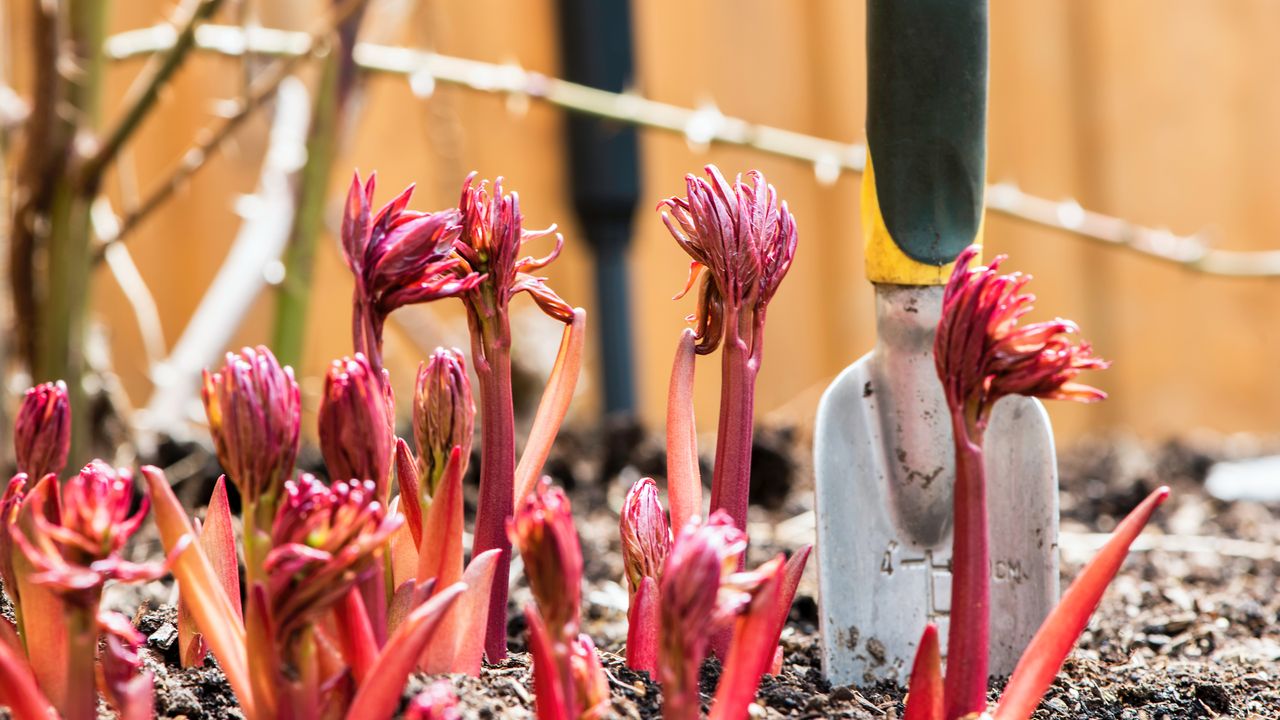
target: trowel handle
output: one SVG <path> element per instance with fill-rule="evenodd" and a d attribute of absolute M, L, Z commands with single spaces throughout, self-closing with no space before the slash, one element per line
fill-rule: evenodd
<path fill-rule="evenodd" d="M 965 247 L 980 240 L 983 219 L 988 51 L 988 4 L 986 0 L 867 0 L 867 121 L 868 157 L 861 195 L 868 280 L 873 282 L 912 285 L 945 285 L 951 264 Z"/>

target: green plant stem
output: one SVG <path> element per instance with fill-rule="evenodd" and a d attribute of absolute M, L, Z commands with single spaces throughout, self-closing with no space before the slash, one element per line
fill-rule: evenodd
<path fill-rule="evenodd" d="M 260 709 L 276 707 L 275 697 L 278 690 L 279 663 L 270 621 L 266 590 L 267 580 L 264 568 L 266 556 L 270 549 L 270 536 L 271 518 L 274 512 L 274 503 L 259 500 L 246 501 L 242 510 L 242 518 L 245 529 L 243 539 L 246 594 L 245 620 L 248 669 L 255 705 Z"/>
<path fill-rule="evenodd" d="M 300 175 L 297 210 L 284 256 L 285 277 L 279 289 L 273 331 L 273 348 L 281 363 L 299 367 L 302 356 L 317 240 L 323 227 L 324 204 L 336 148 L 338 119 L 340 104 L 338 82 L 341 64 L 341 53 L 331 51 L 325 60 L 315 102 L 307 144 L 307 162 Z"/>
<path fill-rule="evenodd" d="M 64 162 L 70 163 L 55 182 L 47 217 L 49 227 L 47 257 L 33 372 L 33 379 L 38 382 L 59 379 L 66 380 L 74 413 L 85 409 L 81 379 L 83 355 L 82 350 L 91 262 L 89 207 L 97 190 L 96 184 L 85 186 L 78 182 L 75 152 L 75 135 L 91 132 L 97 123 L 100 112 L 104 63 L 102 49 L 109 3 L 104 0 L 74 0 L 66 5 L 71 47 L 78 71 L 73 82 L 65 84 L 65 103 L 74 124 L 66 134 Z M 72 430 L 72 466 L 84 456 L 87 423 L 76 423 Z"/>
<path fill-rule="evenodd" d="M 289 715 L 298 718 L 321 718 L 320 683 L 314 630 L 311 625 L 306 625 L 289 643 L 288 662 L 291 672 L 284 673 L 290 697 Z M 289 676 L 296 675 L 296 679 Z"/>

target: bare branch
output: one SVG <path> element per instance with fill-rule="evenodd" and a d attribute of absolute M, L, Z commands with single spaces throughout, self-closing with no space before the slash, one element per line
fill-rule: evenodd
<path fill-rule="evenodd" d="M 177 165 L 140 203 L 122 218 L 117 236 L 105 238 L 96 255 L 95 262 L 102 261 L 106 246 L 124 239 L 144 219 L 162 205 L 197 172 L 202 168 L 209 157 L 257 110 L 271 98 L 284 80 L 292 74 L 300 62 L 317 54 L 326 46 L 324 39 L 332 34 L 343 21 L 363 6 L 366 0 L 345 0 L 333 10 L 317 29 L 309 33 L 301 33 L 300 52 L 283 55 L 254 82 L 248 96 L 238 101 L 235 110 L 227 117 L 198 133 L 196 141 L 186 151 Z M 209 26 L 197 28 L 196 39 L 199 46 L 200 30 Z M 107 43 L 107 53 L 111 53 L 111 44 Z M 240 28 L 231 28 L 239 34 Z"/>
<path fill-rule="evenodd" d="M 156 103 L 163 88 L 182 65 L 195 45 L 195 32 L 197 27 L 208 20 L 217 10 L 223 0 L 188 0 L 180 6 L 172 23 L 167 26 L 172 34 L 172 43 L 152 59 L 133 84 L 125 104 L 125 111 L 96 152 L 84 165 L 79 179 L 83 186 L 93 188 L 100 181 L 102 174 Z"/>

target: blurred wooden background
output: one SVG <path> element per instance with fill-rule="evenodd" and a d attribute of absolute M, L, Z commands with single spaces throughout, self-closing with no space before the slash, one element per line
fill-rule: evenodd
<path fill-rule="evenodd" d="M 1077 198 L 1085 207 L 1185 233 L 1207 228 L 1220 246 L 1241 249 L 1280 248 L 1280 44 L 1274 42 L 1280 6 L 1272 0 L 1207 3 L 1196 0 L 991 0 L 990 177 L 1052 199 Z M 1280 281 L 1210 279 L 1075 237 L 990 216 L 988 252 L 1008 252 L 1012 267 L 1035 274 L 1040 314 L 1076 318 L 1113 369 L 1092 379 L 1114 396 L 1101 406 L 1050 408 L 1061 439 L 1109 427 L 1161 438 L 1198 428 L 1274 433 L 1280 425 L 1280 329 L 1275 326 Z M 644 198 L 636 217 L 632 261 L 639 398 L 645 420 L 660 428 L 673 345 L 692 302 L 668 300 L 683 284 L 688 263 L 650 208 L 662 197 L 682 192 L 682 175 L 712 161 L 728 172 L 762 169 L 797 215 L 801 236 L 796 262 L 772 307 L 756 407 L 765 415 L 808 425 L 823 387 L 873 343 L 871 291 L 863 279 L 856 175 L 822 186 L 811 167 L 738 149 L 692 150 L 682 138 L 649 130 L 641 134 Z M 648 97 L 692 107 L 711 100 L 726 114 L 842 141 L 862 141 L 864 108 L 863 3 L 841 0 L 796 2 L 635 0 L 637 89 Z M 379 204 L 408 182 L 419 183 L 414 208 L 433 209 L 453 204 L 466 171 L 503 176 L 519 192 L 530 226 L 560 223 L 567 240 L 564 256 L 546 274 L 568 301 L 591 308 L 590 252 L 579 235 L 566 190 L 562 115 L 546 106 L 510 107 L 504 98 L 440 85 L 430 98 L 417 98 L 403 78 L 374 77 L 365 86 L 359 120 L 331 179 L 334 214 L 353 168 L 379 171 Z M 174 342 L 226 252 L 240 222 L 232 210 L 236 195 L 252 192 L 265 145 L 268 114 L 263 113 L 129 243 L 158 302 L 167 342 Z M 374 0 L 364 37 L 558 74 L 554 0 Z M 238 92 L 238 61 L 201 55 L 190 62 L 127 153 L 125 182 L 147 187 L 168 170 L 223 99 Z M 334 240 L 319 251 L 306 361 L 300 373 L 313 403 L 326 362 L 349 351 L 349 278 Z M 94 315 L 110 329 L 116 366 L 134 403 L 144 404 L 151 388 L 134 318 L 112 278 L 100 273 L 94 286 Z M 431 342 L 466 342 L 456 301 L 406 310 Z M 30 82 L 24 35 L 30 2 L 6 0 L 14 84 L 22 91 Z M 309 30 L 322 0 L 259 1 L 265 25 Z M 154 24 L 170 12 L 172 0 L 113 2 L 113 32 Z M 393 330 L 387 357 L 403 403 L 423 348 Z M 697 371 L 700 425 L 715 427 L 719 362 L 703 362 Z M 520 322 L 516 353 L 554 353 L 556 324 Z M 271 298 L 268 291 L 236 338 L 236 346 L 267 340 Z M 590 421 L 598 407 L 596 371 L 589 363 L 575 417 Z M 109 97 L 119 98 L 142 63 L 131 60 L 111 69 Z"/>

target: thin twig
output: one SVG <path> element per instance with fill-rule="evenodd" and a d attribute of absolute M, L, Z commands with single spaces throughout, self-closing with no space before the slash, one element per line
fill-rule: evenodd
<path fill-rule="evenodd" d="M 173 34 L 172 44 L 154 57 L 135 81 L 129 92 L 125 111 L 92 157 L 85 163 L 79 180 L 85 187 L 92 188 L 100 181 L 103 173 L 155 105 L 164 87 L 183 63 L 195 45 L 195 32 L 198 26 L 208 20 L 217 10 L 223 0 L 187 0 L 179 9 L 172 23 L 167 26 Z"/>
<path fill-rule="evenodd" d="M 355 49 L 356 64 L 368 71 L 409 77 L 415 87 L 428 87 L 437 82 L 518 99 L 535 99 L 565 110 L 684 135 L 693 146 L 700 147 L 715 143 L 741 146 L 811 164 L 819 182 L 830 185 L 844 172 L 859 174 L 865 169 L 866 146 L 824 139 L 723 115 L 712 105 L 694 109 L 648 99 L 631 92 L 614 93 L 572 83 L 511 65 L 500 65 L 407 48 L 359 42 Z M 994 213 L 1079 236 L 1204 274 L 1240 277 L 1280 277 L 1280 251 L 1235 251 L 1210 248 L 1201 234 L 1181 235 L 1083 209 L 1073 200 L 1056 201 L 1026 194 L 1010 183 L 997 183 L 987 189 L 988 208 Z M 306 50 L 305 36 L 297 32 L 255 28 L 246 33 L 235 27 L 207 25 L 197 31 L 196 44 L 201 49 L 233 57 L 249 52 L 290 57 Z M 118 60 L 158 50 L 167 40 L 148 28 L 114 36 L 108 46 L 108 55 Z"/>
<path fill-rule="evenodd" d="M 362 6 L 367 0 L 345 0 L 333 10 L 317 29 L 309 33 L 301 33 L 300 52 L 283 55 L 257 79 L 247 97 L 237 102 L 236 110 L 227 117 L 198 133 L 197 139 L 166 178 L 145 197 L 140 204 L 121 219 L 118 235 L 103 240 L 96 254 L 95 262 L 102 261 L 106 246 L 124 239 L 143 220 L 160 206 L 202 168 L 207 160 L 249 117 L 272 97 L 282 81 L 293 73 L 299 62 L 316 54 L 325 46 L 324 40 L 348 17 Z M 197 28 L 197 43 L 203 29 L 208 25 Z M 229 28 L 239 34 L 239 28 Z M 110 54 L 110 43 L 106 48 Z"/>

